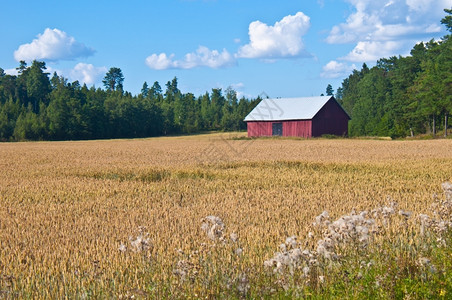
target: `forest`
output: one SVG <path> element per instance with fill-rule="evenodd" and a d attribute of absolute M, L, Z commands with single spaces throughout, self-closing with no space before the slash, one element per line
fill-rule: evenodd
<path fill-rule="evenodd" d="M 34 60 L 30 66 L 23 60 L 17 69 L 18 75 L 7 75 L 0 67 L 0 141 L 101 139 L 110 138 L 129 138 L 196 133 L 206 131 L 233 131 L 247 129 L 243 119 L 261 99 L 238 98 L 236 92 L 231 87 L 224 90 L 216 88 L 199 96 L 179 91 L 177 77 L 165 83 L 165 92 L 157 81 L 151 86 L 144 82 L 140 94 L 133 95 L 123 89 L 124 77 L 120 68 L 112 67 L 105 75 L 102 88 L 88 87 L 77 82 L 69 82 L 65 77 L 47 73 L 45 62 Z M 349 136 L 390 136 L 394 138 L 428 133 L 434 136 L 442 129 L 446 135 L 450 123 L 449 116 L 452 112 L 452 39 L 450 34 L 439 40 L 416 44 L 409 55 L 379 59 L 374 67 L 370 68 L 364 63 L 361 70 L 354 70 L 336 91 L 335 96 L 351 117 L 349 128 Z M 447 15 L 440 21 L 452 33 L 452 9 L 445 9 Z M 325 92 L 330 95 L 335 94 L 329 84 Z"/>
<path fill-rule="evenodd" d="M 163 91 L 158 81 L 150 87 L 144 82 L 140 95 L 134 96 L 129 92 L 123 91 L 122 84 L 124 78 L 120 68 L 110 68 L 103 81 L 104 89 L 82 85 L 77 81 L 71 82 L 55 73 L 49 78 L 44 62 L 34 61 L 29 68 L 23 60 L 18 69 L 18 76 L 5 75 L 1 69 L 0 86 L 0 140 L 6 141 L 35 140 L 61 140 L 147 137 L 164 135 L 197 133 L 203 131 L 221 130 L 228 131 L 246 129 L 246 124 L 242 121 L 246 115 L 257 103 L 258 99 L 250 101 L 244 98 L 238 99 L 235 91 L 227 88 L 224 93 L 221 89 L 212 89 L 211 93 L 196 97 L 190 93 L 183 94 L 179 89 L 176 77 L 166 83 L 166 90 Z"/>
<path fill-rule="evenodd" d="M 452 112 L 452 38 L 450 34 L 438 41 L 432 40 L 426 43 L 416 44 L 412 49 L 409 56 L 384 58 L 378 60 L 375 66 L 369 69 L 365 63 L 360 71 L 355 70 L 342 82 L 342 86 L 337 89 L 336 97 L 351 117 L 349 124 L 349 135 L 354 136 L 382 136 L 401 137 L 417 135 L 427 133 L 435 136 L 438 130 L 444 130 L 450 124 L 449 116 Z M 452 9 L 444 9 L 447 14 L 440 22 L 452 33 Z"/>

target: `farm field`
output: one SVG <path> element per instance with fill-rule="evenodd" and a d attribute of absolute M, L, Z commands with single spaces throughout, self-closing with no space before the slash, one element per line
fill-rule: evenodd
<path fill-rule="evenodd" d="M 394 271 L 407 269 L 406 277 L 416 281 L 413 297 L 448 297 L 452 284 L 450 231 L 432 229 L 432 235 L 427 235 L 419 220 L 421 214 L 433 219 L 441 217 L 450 222 L 450 206 L 437 213 L 431 205 L 436 201 L 446 205 L 443 182 L 452 181 L 452 140 L 403 141 L 339 139 L 245 139 L 241 133 L 125 140 L 10 143 L 0 143 L 0 298 L 186 298 L 297 297 L 327 295 L 331 297 L 372 297 L 381 293 L 383 298 L 401 297 L 400 286 L 386 286 L 393 279 L 376 278 L 381 275 L 376 257 L 396 255 Z M 373 208 L 382 215 L 372 218 L 378 225 L 366 235 L 362 252 L 356 253 L 336 243 L 320 258 L 319 241 L 328 227 L 321 214 L 327 210 L 331 222 L 345 215 L 358 216 L 360 211 L 368 211 L 360 218 L 368 223 Z M 309 250 L 309 263 L 292 259 L 293 264 L 270 261 L 277 251 L 290 257 L 294 249 Z M 346 265 L 348 277 L 340 287 L 332 274 L 343 274 L 340 264 Z M 424 275 L 424 258 L 432 262 L 436 271 Z M 359 288 L 347 291 L 347 280 Z M 375 266 L 372 272 L 360 268 L 360 262 L 371 268 Z M 356 261 L 356 266 L 342 259 L 349 256 Z M 328 253 L 338 254 L 339 258 L 327 258 Z M 403 245 L 392 249 L 389 245 Z"/>

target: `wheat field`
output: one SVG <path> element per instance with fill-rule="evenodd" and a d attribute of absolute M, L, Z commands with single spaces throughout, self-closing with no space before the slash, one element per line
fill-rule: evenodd
<path fill-rule="evenodd" d="M 415 214 L 428 213 L 433 199 L 443 197 L 441 183 L 452 180 L 452 140 L 413 140 L 407 141 L 336 139 L 245 139 L 242 133 L 187 136 L 128 140 L 9 143 L 0 144 L 0 298 L 126 298 L 131 297 L 154 298 L 211 298 L 253 296 L 257 276 L 252 274 L 265 273 L 264 261 L 272 257 L 279 244 L 289 236 L 306 237 L 312 230 L 313 219 L 325 210 L 334 219 L 353 211 L 371 210 L 393 201 L 398 203 L 398 208 Z M 221 248 L 203 233 L 202 220 L 208 216 L 218 216 L 224 223 L 220 233 L 232 238 Z M 237 295 L 224 292 L 235 284 Z M 271 296 L 277 287 L 265 292 Z"/>

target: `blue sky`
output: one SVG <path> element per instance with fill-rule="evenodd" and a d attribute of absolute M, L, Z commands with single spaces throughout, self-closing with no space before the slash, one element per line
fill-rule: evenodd
<path fill-rule="evenodd" d="M 20 59 L 30 62 L 34 59 L 45 61 L 49 71 L 56 72 L 72 81 L 76 80 L 98 87 L 102 86 L 101 80 L 110 67 L 119 67 L 124 72 L 124 89 L 138 95 L 145 80 L 150 86 L 157 80 L 164 89 L 166 82 L 177 76 L 181 92 L 190 92 L 198 96 L 214 88 L 234 88 L 240 96 L 255 97 L 263 92 L 272 97 L 315 96 L 325 92 L 326 85 L 331 83 L 335 90 L 354 68 L 360 69 L 364 62 L 371 66 L 380 58 L 407 54 L 417 42 L 440 38 L 447 33 L 439 21 L 445 16 L 443 9 L 452 7 L 452 0 L 214 0 L 117 1 L 94 0 L 64 1 L 4 0 L 0 12 L 0 68 L 13 75 Z"/>

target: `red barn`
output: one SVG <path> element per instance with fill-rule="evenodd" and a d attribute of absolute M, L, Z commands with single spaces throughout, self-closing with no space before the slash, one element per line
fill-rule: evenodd
<path fill-rule="evenodd" d="M 348 126 L 349 116 L 333 96 L 321 96 L 317 97 L 287 98 L 268 99 L 264 99 L 245 117 L 244 121 L 247 122 L 248 137 L 275 136 L 316 137 L 326 134 L 343 136 L 348 134 Z"/>

